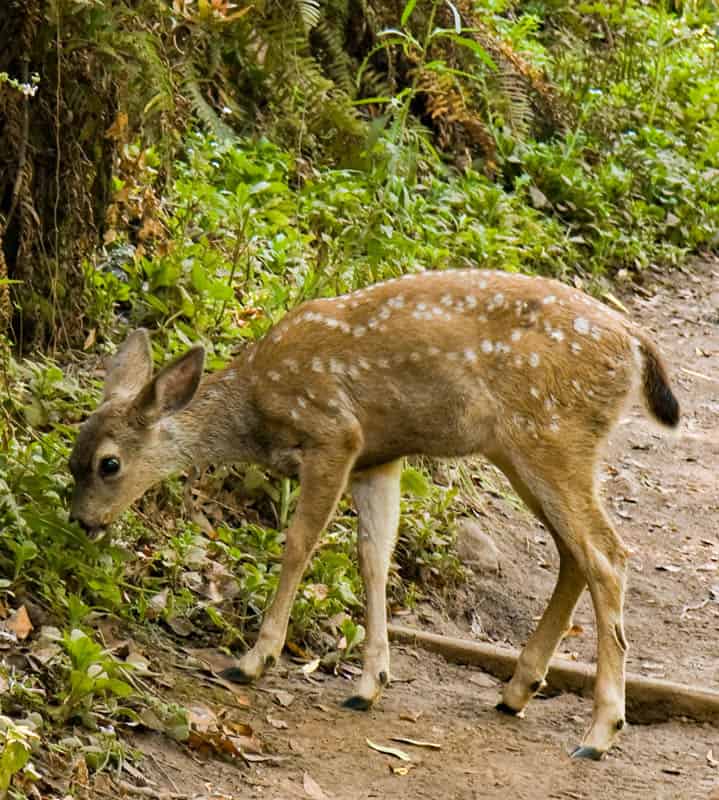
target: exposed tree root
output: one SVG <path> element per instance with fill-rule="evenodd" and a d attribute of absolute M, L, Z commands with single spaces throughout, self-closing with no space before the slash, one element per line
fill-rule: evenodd
<path fill-rule="evenodd" d="M 634 723 L 658 722 L 682 716 L 703 722 L 719 723 L 719 692 L 707 689 L 697 688 L 670 681 L 653 679 L 634 674 L 627 674 L 626 681 L 627 720 Z M 451 662 L 478 666 L 503 681 L 511 678 L 520 652 L 515 649 L 448 637 L 394 625 L 389 625 L 389 636 L 392 641 L 417 645 L 443 656 Z M 595 679 L 595 670 L 593 666 L 554 657 L 551 662 L 546 681 L 551 690 L 575 693 L 584 696 L 592 692 Z"/>

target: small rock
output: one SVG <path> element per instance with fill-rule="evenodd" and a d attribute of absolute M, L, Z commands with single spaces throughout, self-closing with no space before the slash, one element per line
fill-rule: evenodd
<path fill-rule="evenodd" d="M 457 527 L 457 552 L 460 559 L 468 565 L 474 572 L 499 572 L 500 565 L 498 549 L 490 536 L 482 530 L 479 524 L 474 519 L 466 518 L 459 521 Z"/>

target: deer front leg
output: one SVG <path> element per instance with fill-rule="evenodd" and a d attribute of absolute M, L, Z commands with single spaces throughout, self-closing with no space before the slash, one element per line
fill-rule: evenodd
<path fill-rule="evenodd" d="M 286 542 L 277 592 L 265 616 L 255 645 L 239 659 L 238 664 L 222 672 L 224 678 L 240 683 L 247 683 L 257 679 L 278 660 L 284 645 L 291 609 L 300 580 L 321 533 L 329 521 L 345 486 L 359 447 L 355 446 L 317 449 L 305 454 L 300 473 L 301 488 L 297 508 L 286 534 Z"/>
<path fill-rule="evenodd" d="M 345 707 L 365 711 L 378 699 L 384 686 L 390 681 L 390 663 L 386 609 L 386 587 L 391 555 L 395 544 L 399 519 L 401 460 L 397 461 L 360 473 L 352 479 L 352 493 L 359 516 L 358 537 L 359 564 L 366 594 L 366 619 L 367 635 L 364 648 L 363 670 L 355 693 L 344 702 Z"/>

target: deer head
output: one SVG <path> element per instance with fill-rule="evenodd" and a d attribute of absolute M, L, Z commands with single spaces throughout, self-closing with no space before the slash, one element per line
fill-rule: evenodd
<path fill-rule="evenodd" d="M 78 522 L 91 535 L 97 535 L 150 487 L 183 467 L 188 461 L 182 439 L 176 433 L 173 416 L 188 406 L 199 388 L 204 362 L 204 349 L 200 346 L 194 347 L 152 377 L 153 366 L 149 337 L 146 330 L 140 328 L 130 335 L 108 365 L 102 403 L 81 427 L 70 460 L 70 469 L 75 480 L 70 519 Z"/>

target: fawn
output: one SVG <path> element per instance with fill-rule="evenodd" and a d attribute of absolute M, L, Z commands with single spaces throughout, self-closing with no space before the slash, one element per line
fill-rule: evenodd
<path fill-rule="evenodd" d="M 597 493 L 596 465 L 603 444 L 629 400 L 639 393 L 653 418 L 672 428 L 679 423 L 679 406 L 669 386 L 666 371 L 652 343 L 627 319 L 586 295 L 557 281 L 481 269 L 410 274 L 344 296 L 307 301 L 287 314 L 264 338 L 250 345 L 224 370 L 202 378 L 204 350 L 197 345 L 154 376 L 147 331 L 132 332 L 107 367 L 102 404 L 81 427 L 69 464 L 76 482 L 70 515 L 92 535 L 103 529 L 155 482 L 184 469 L 219 462 L 255 461 L 283 475 L 299 475 L 301 488 L 296 510 L 288 529 L 279 585 L 254 646 L 225 674 L 235 681 L 253 681 L 275 662 L 283 648 L 290 611 L 303 571 L 349 481 L 359 517 L 359 564 L 366 591 L 366 637 L 363 671 L 348 707 L 364 710 L 376 701 L 390 677 L 385 595 L 388 570 L 398 528 L 401 458 L 412 453 L 446 457 L 482 453 L 503 471 L 520 497 L 552 534 L 560 555 L 559 577 L 545 613 L 523 650 L 498 709 L 518 715 L 541 686 L 554 651 L 571 624 L 573 610 L 585 586 L 590 590 L 598 628 L 597 676 L 591 725 L 573 756 L 601 759 L 624 724 L 624 675 L 626 647 L 622 618 L 628 552 L 607 518 Z"/>

